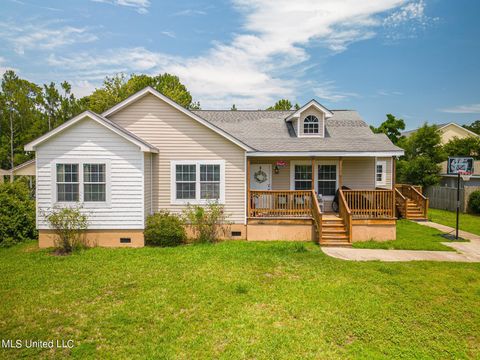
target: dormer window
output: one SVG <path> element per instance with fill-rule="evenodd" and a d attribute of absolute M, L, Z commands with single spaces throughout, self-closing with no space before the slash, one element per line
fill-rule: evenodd
<path fill-rule="evenodd" d="M 303 125 L 304 129 L 303 133 L 306 134 L 319 134 L 319 121 L 317 117 L 312 115 L 309 115 L 305 117 Z"/>

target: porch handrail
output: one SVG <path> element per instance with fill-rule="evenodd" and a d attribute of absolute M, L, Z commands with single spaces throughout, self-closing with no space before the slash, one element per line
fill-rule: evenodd
<path fill-rule="evenodd" d="M 399 201 L 398 202 L 398 205 L 399 207 L 403 207 L 404 214 L 407 214 L 408 208 L 407 200 L 405 196 L 401 193 L 397 187 L 395 187 L 395 202 Z"/>
<path fill-rule="evenodd" d="M 318 199 L 314 190 L 311 190 L 312 194 L 312 200 L 313 198 L 311 213 L 317 230 L 318 242 L 320 242 L 322 237 L 322 211 L 319 204 Z"/>
<path fill-rule="evenodd" d="M 348 238 L 348 242 L 351 243 L 352 241 L 352 212 L 347 202 L 342 189 L 339 189 L 339 214 L 342 219 L 344 219 L 345 228 L 347 233 Z"/>
<path fill-rule="evenodd" d="M 341 190 L 345 196 L 346 202 L 351 210 L 353 218 L 372 218 L 391 219 L 395 218 L 394 209 L 394 190 L 384 189 L 386 190 Z"/>
<path fill-rule="evenodd" d="M 429 199 L 422 194 L 419 190 L 420 187 L 418 186 L 407 184 L 399 184 L 396 186 L 405 198 L 407 197 L 416 202 L 421 209 L 424 218 L 427 218 L 428 216 Z"/>
<path fill-rule="evenodd" d="M 302 191 L 296 190 L 250 190 L 249 201 L 249 217 L 311 217 L 312 206 L 313 198 L 311 189 Z"/>

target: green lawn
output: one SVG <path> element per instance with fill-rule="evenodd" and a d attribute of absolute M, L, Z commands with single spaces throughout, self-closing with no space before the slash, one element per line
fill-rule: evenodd
<path fill-rule="evenodd" d="M 432 228 L 407 220 L 402 219 L 397 221 L 397 240 L 379 242 L 375 241 L 357 242 L 353 243 L 353 247 L 358 248 L 381 249 L 392 249 L 415 250 L 451 251 L 455 250 L 440 243 L 449 241 L 441 236 L 442 232 Z"/>
<path fill-rule="evenodd" d="M 419 262 L 407 263 L 350 262 L 327 257 L 317 245 L 279 242 L 259 243 L 230 241 L 216 245 L 188 246 L 167 249 L 155 248 L 129 249 L 92 249 L 72 256 L 56 257 L 45 251 L 38 251 L 33 243 L 0 250 L 0 273 L 2 277 L 0 315 L 0 339 L 74 339 L 76 346 L 72 350 L 0 349 L 0 358 L 53 357 L 132 359 L 157 358 L 203 359 L 220 358 L 228 359 L 255 358 L 261 359 L 376 358 L 480 358 L 480 264 Z"/>
<path fill-rule="evenodd" d="M 429 220 L 437 223 L 449 226 L 455 228 L 456 224 L 456 212 L 449 211 L 429 208 L 428 213 Z M 466 214 L 460 213 L 459 228 L 464 231 L 470 232 L 475 234 L 480 235 L 480 216 L 470 214 Z"/>

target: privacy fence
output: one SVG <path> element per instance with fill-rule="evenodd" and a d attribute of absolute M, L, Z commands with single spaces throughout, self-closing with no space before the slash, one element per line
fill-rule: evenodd
<path fill-rule="evenodd" d="M 445 210 L 456 211 L 457 197 L 457 189 L 453 188 L 437 186 L 430 186 L 425 191 L 425 196 L 429 197 L 429 202 L 430 208 L 441 209 Z M 460 209 L 463 213 L 467 211 L 468 201 L 470 194 L 474 191 L 480 190 L 480 186 L 467 186 L 460 190 Z"/>

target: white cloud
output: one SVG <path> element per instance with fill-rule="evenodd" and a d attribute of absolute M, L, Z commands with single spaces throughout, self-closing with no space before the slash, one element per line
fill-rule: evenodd
<path fill-rule="evenodd" d="M 206 15 L 207 13 L 206 11 L 200 10 L 190 9 L 186 9 L 184 10 L 183 10 L 173 13 L 172 16 L 189 16 L 202 15 Z"/>
<path fill-rule="evenodd" d="M 461 105 L 460 105 L 453 107 L 448 108 L 440 109 L 441 112 L 449 113 L 462 114 L 480 114 L 480 103 L 475 104 Z"/>
<path fill-rule="evenodd" d="M 51 50 L 59 47 L 76 43 L 87 43 L 97 40 L 97 36 L 92 33 L 86 28 L 80 28 L 61 24 L 60 21 L 45 23 L 31 23 L 23 25 L 19 25 L 7 22 L 0 22 L 0 37 L 6 40 L 12 44 L 15 52 L 22 55 L 27 51 L 36 49 L 47 50 Z"/>
<path fill-rule="evenodd" d="M 150 6 L 150 1 L 148 0 L 90 0 L 94 2 L 95 2 L 111 4 L 112 5 L 128 7 L 132 8 L 140 14 L 144 14 L 148 13 L 148 9 Z"/>
<path fill-rule="evenodd" d="M 336 90 L 336 88 L 333 81 L 329 81 L 318 85 L 318 86 L 313 89 L 315 94 L 318 98 L 333 102 L 336 102 L 348 99 L 354 97 L 359 97 L 359 94 L 351 92 L 344 92 Z"/>
<path fill-rule="evenodd" d="M 162 34 L 168 37 L 172 38 L 176 38 L 176 36 L 174 32 L 172 31 L 161 31 L 161 35 Z"/>
<path fill-rule="evenodd" d="M 298 0 L 233 0 L 234 5 L 243 17 L 243 26 L 240 33 L 234 35 L 230 43 L 214 43 L 213 47 L 204 54 L 196 57 L 177 57 L 164 53 L 150 51 L 142 47 L 130 49 L 114 49 L 101 53 L 86 53 L 81 56 L 50 56 L 49 61 L 52 65 L 69 68 L 77 77 L 86 76 L 88 81 L 99 75 L 92 73 L 92 69 L 105 71 L 105 76 L 117 71 L 155 73 L 166 71 L 178 75 L 205 108 L 228 107 L 233 103 L 242 108 L 263 108 L 283 97 L 292 98 L 305 83 L 299 83 L 297 69 L 310 60 L 309 51 L 310 46 L 323 46 L 334 52 L 344 51 L 351 43 L 374 37 L 376 28 L 384 25 L 381 18 L 413 2 L 406 0 L 371 0 L 367 1 L 349 0 L 326 0 L 320 1 Z M 358 94 L 337 90 L 330 81 L 317 84 L 308 84 L 318 96 L 331 101 L 341 101 Z M 410 15 L 398 15 L 396 19 L 422 12 L 424 7 L 404 10 Z"/>

